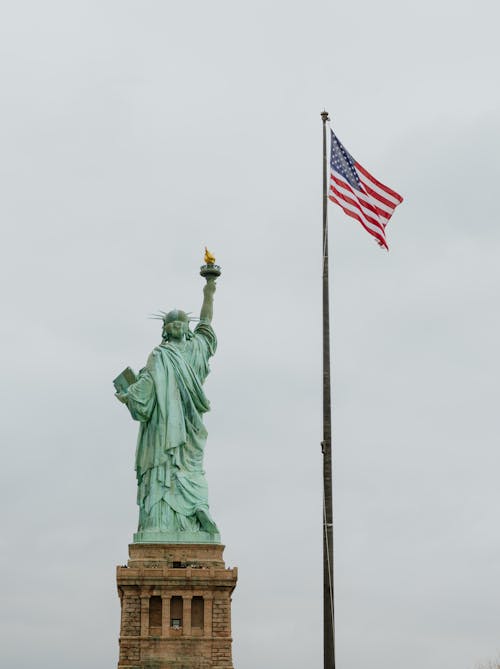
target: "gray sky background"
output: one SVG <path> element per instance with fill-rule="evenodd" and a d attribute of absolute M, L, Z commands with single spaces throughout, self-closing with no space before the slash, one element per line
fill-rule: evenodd
<path fill-rule="evenodd" d="M 114 667 L 118 656 L 119 607 L 114 567 L 124 563 L 137 519 L 133 462 L 137 425 L 113 396 L 112 378 L 128 364 L 138 370 L 160 338 L 159 324 L 146 318 L 153 311 L 178 307 L 197 312 L 201 304 L 200 256 L 206 243 L 224 268 L 216 297 L 215 325 L 220 344 L 206 388 L 212 403 L 206 459 L 212 512 L 222 531 L 227 564 L 241 569 L 233 601 L 234 660 L 238 669 L 322 667 L 320 278 L 321 274 L 321 108 L 327 107 L 338 135 L 359 162 L 406 198 L 388 227 L 390 254 L 382 252 L 362 228 L 331 205 L 330 226 L 333 260 L 333 308 L 337 653 L 339 669 L 469 669 L 499 653 L 500 587 L 498 371 L 500 242 L 496 200 L 499 178 L 498 8 L 494 2 L 361 0 L 355 3 L 295 2 L 23 1 L 0 4 L 0 178 L 2 330 L 1 508 L 2 546 L 1 664 L 9 669 Z"/>

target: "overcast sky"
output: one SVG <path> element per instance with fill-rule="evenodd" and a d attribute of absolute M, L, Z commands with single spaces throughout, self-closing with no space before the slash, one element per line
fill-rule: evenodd
<path fill-rule="evenodd" d="M 205 459 L 213 514 L 221 530 L 227 565 L 239 567 L 239 582 L 233 598 L 234 663 L 237 669 L 322 667 L 321 466 L 321 109 L 327 108 L 339 138 L 363 165 L 405 197 L 388 227 L 389 254 L 380 250 L 361 226 L 331 205 L 333 391 L 337 657 L 339 669 L 470 669 L 500 652 L 500 584 L 498 375 L 500 236 L 496 203 L 499 175 L 498 8 L 493 0 L 359 1 L 355 2 L 94 0 L 19 0 L 0 4 L 0 177 L 2 332 L 1 509 L 2 624 L 1 665 L 13 669 L 114 668 L 118 657 L 119 609 L 114 566 L 124 563 L 137 521 L 133 464 L 137 425 L 113 396 L 112 380 L 127 364 L 138 370 L 160 338 L 160 324 L 146 317 L 159 309 L 200 310 L 203 282 L 198 273 L 206 243 L 224 268 L 216 296 L 214 325 L 220 342 L 205 389 L 212 403 Z"/>

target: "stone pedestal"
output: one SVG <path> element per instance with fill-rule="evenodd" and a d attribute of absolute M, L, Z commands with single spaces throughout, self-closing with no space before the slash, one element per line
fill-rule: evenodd
<path fill-rule="evenodd" d="M 237 568 L 226 569 L 223 559 L 223 546 L 212 544 L 152 544 L 138 543 L 129 545 L 129 560 L 127 566 L 117 567 L 117 584 L 121 605 L 120 651 L 118 669 L 233 669 L 231 646 L 231 595 L 237 582 Z"/>

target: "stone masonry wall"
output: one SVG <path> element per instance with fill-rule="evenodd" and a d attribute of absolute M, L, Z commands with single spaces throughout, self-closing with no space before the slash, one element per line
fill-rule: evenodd
<path fill-rule="evenodd" d="M 141 612 L 140 599 L 135 588 L 131 590 L 127 588 L 124 593 L 122 589 L 121 604 L 121 624 L 119 662 L 119 666 L 130 666 L 137 665 L 140 659 L 140 647 L 138 638 L 140 634 Z"/>
<path fill-rule="evenodd" d="M 230 601 L 229 592 L 226 596 L 214 599 L 213 604 L 213 636 L 218 638 L 213 640 L 212 645 L 212 667 L 215 669 L 232 667 L 231 634 Z"/>
<path fill-rule="evenodd" d="M 130 547 L 131 559 L 126 567 L 117 567 L 117 583 L 122 607 L 120 637 L 119 669 L 233 669 L 232 659 L 231 616 L 231 595 L 237 582 L 237 569 L 225 569 L 222 557 L 223 546 L 188 545 L 134 544 Z M 204 608 L 203 625 L 192 626 L 192 597 L 202 598 Z M 180 628 L 171 625 L 171 620 L 180 614 L 171 615 L 171 606 L 174 598 L 182 597 L 183 607 L 183 617 Z M 158 596 L 162 601 L 161 626 L 151 624 L 150 607 L 151 596 L 155 598 L 154 605 L 158 607 Z"/>

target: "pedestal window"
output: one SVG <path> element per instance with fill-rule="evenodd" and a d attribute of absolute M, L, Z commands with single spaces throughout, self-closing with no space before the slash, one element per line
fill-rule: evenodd
<path fill-rule="evenodd" d="M 199 596 L 195 596 L 192 598 L 191 609 L 191 614 L 192 628 L 198 630 L 204 629 L 204 601 L 203 597 Z"/>
<path fill-rule="evenodd" d="M 181 629 L 183 626 L 183 598 L 180 596 L 173 596 L 171 599 L 170 611 L 171 621 L 171 628 L 176 629 Z"/>
<path fill-rule="evenodd" d="M 162 619 L 162 598 L 159 596 L 152 596 L 149 601 L 149 631 L 150 635 L 161 635 Z"/>

